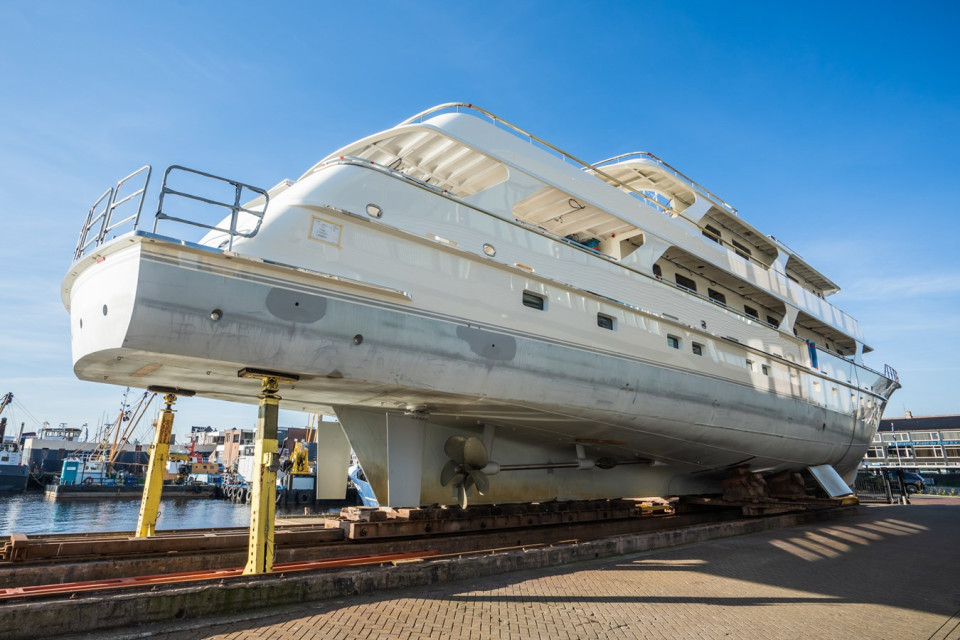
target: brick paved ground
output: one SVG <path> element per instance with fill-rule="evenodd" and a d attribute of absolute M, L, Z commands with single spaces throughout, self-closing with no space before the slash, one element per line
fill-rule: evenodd
<path fill-rule="evenodd" d="M 960 631 L 960 499 L 923 497 L 910 506 L 862 506 L 857 515 L 827 524 L 805 526 L 559 568 L 497 576 L 469 584 L 455 583 L 289 607 L 241 620 L 192 622 L 173 627 L 138 628 L 110 638 L 152 635 L 163 640 L 216 639 L 296 640 L 309 638 L 380 639 L 582 639 L 658 638 L 797 639 L 959 639 Z"/>

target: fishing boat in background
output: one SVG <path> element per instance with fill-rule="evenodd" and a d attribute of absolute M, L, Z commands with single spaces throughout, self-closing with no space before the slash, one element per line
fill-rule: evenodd
<path fill-rule="evenodd" d="M 16 491 L 23 490 L 26 486 L 29 468 L 23 464 L 20 446 L 20 435 L 10 441 L 6 439 L 7 418 L 0 416 L 0 491 Z M 2 414 L 4 410 L 13 400 L 13 394 L 8 391 L 0 400 L 0 414 Z"/>
<path fill-rule="evenodd" d="M 248 367 L 288 373 L 299 380 L 282 388 L 284 409 L 335 413 L 379 503 L 397 506 L 474 501 L 519 502 L 718 492 L 737 473 L 776 479 L 824 465 L 851 482 L 888 400 L 899 384 L 895 370 L 874 371 L 863 358 L 870 350 L 856 320 L 827 300 L 840 288 L 781 241 L 757 230 L 726 201 L 651 153 L 637 152 L 590 164 L 473 105 L 451 104 L 437 107 L 331 153 L 299 177 L 267 190 L 174 165 L 165 171 L 155 213 L 147 225 L 140 219 L 152 169 L 145 166 L 105 192 L 88 213 L 61 293 L 70 318 L 75 375 L 84 380 L 140 387 L 155 385 L 187 389 L 202 397 L 254 403 L 259 389 L 237 373 Z"/>
<path fill-rule="evenodd" d="M 22 463 L 19 443 L 11 441 L 1 441 L 0 446 L 0 491 L 20 491 L 26 487 L 29 473 L 29 468 Z"/>

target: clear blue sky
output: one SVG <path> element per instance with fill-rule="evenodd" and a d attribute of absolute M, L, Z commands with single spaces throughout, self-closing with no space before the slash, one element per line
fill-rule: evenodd
<path fill-rule="evenodd" d="M 860 320 L 868 343 L 876 347 L 867 364 L 897 367 L 903 384 L 886 415 L 960 413 L 960 214 L 960 5 L 956 2 L 811 2 L 797 3 L 645 2 L 366 2 L 362 3 L 142 2 L 31 2 L 0 0 L 0 311 L 0 394 L 11 390 L 21 403 L 11 413 L 15 421 L 92 424 L 119 406 L 122 388 L 77 381 L 72 373 L 67 316 L 58 291 L 87 208 L 106 187 L 141 164 L 183 164 L 265 187 L 298 175 L 328 152 L 440 102 L 475 102 L 583 159 L 596 160 L 637 149 L 655 152 L 733 204 L 750 223 L 784 241 L 843 288 L 833 301 Z M 178 403 L 177 432 L 194 425 L 253 426 L 256 407 L 186 398 Z M 300 426 L 307 417 L 284 412 L 281 423 Z"/>

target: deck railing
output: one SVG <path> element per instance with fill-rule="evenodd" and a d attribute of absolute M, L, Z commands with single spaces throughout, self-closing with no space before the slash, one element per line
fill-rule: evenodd
<path fill-rule="evenodd" d="M 600 167 L 619 164 L 633 158 L 642 158 L 649 159 L 672 175 L 703 195 L 719 204 L 732 214 L 738 215 L 737 209 L 712 192 L 681 172 L 677 169 L 657 156 L 649 152 L 632 152 L 612 157 L 598 162 L 593 165 L 596 167 Z"/>
<path fill-rule="evenodd" d="M 558 155 L 561 160 L 571 162 L 583 170 L 589 170 L 620 187 L 630 192 L 650 206 L 662 212 L 664 205 L 651 198 L 642 192 L 604 172 L 594 165 L 576 157 L 523 129 L 481 108 L 469 103 L 446 103 L 421 112 L 402 122 L 398 126 L 423 122 L 425 118 L 443 112 L 452 112 L 459 113 L 462 109 L 474 111 L 488 118 L 497 126 L 533 144 Z M 667 207 L 671 215 L 680 215 L 671 208 Z"/>
<path fill-rule="evenodd" d="M 152 231 L 156 234 L 161 220 L 193 226 L 212 231 L 220 231 L 228 235 L 226 248 L 231 251 L 235 237 L 251 237 L 258 232 L 269 203 L 268 191 L 244 183 L 177 165 L 172 165 L 166 169 L 161 187 Z M 101 195 L 89 210 L 82 226 L 74 254 L 74 262 L 114 237 L 139 228 L 143 205 L 152 174 L 151 165 L 145 166 L 123 178 Z M 204 223 L 194 219 L 172 214 L 172 202 L 176 199 L 184 199 L 188 201 L 229 211 L 226 217 L 230 224 L 226 227 Z M 232 198 L 219 199 L 203 196 L 183 190 L 174 189 L 169 186 L 170 176 L 182 173 L 201 180 L 230 186 Z M 246 214 L 256 219 L 253 229 L 241 229 L 238 224 L 241 214 Z M 117 210 L 133 207 L 133 212 L 117 220 Z M 251 201 L 254 205 L 240 203 L 250 197 L 250 193 L 254 194 Z M 129 189 L 132 185 L 138 187 L 126 195 L 123 188 Z"/>
<path fill-rule="evenodd" d="M 101 195 L 95 202 L 88 213 L 80 234 L 74 256 L 74 260 L 79 259 L 91 248 L 101 245 L 110 233 L 131 222 L 134 229 L 138 226 L 144 199 L 152 171 L 150 166 L 146 165 L 123 178 Z M 117 209 L 122 207 L 128 203 L 136 203 L 135 212 L 120 220 L 114 220 L 114 215 Z M 138 177 L 143 177 L 143 183 L 129 195 L 120 196 L 123 188 Z"/>
<path fill-rule="evenodd" d="M 269 200 L 269 195 L 266 190 L 222 177 L 178 165 L 172 165 L 165 171 L 163 184 L 161 188 L 153 232 L 156 233 L 160 220 L 168 220 L 209 230 L 225 232 L 229 235 L 226 250 L 232 250 L 234 238 L 238 236 L 248 238 L 254 236 L 259 231 Z M 196 220 L 174 216 L 164 211 L 164 202 L 168 195 L 228 210 L 230 223 L 228 228 L 203 223 Z M 233 187 L 233 202 L 226 202 L 184 191 L 175 190 L 168 186 L 169 177 L 176 172 L 182 172 L 217 182 L 225 183 Z M 264 199 L 261 210 L 242 206 L 244 190 L 251 191 Z M 242 231 L 238 227 L 238 221 L 241 213 L 253 216 L 256 220 L 253 230 Z"/>

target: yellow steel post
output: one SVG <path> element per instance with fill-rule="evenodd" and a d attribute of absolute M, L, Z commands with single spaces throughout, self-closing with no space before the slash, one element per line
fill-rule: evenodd
<path fill-rule="evenodd" d="M 155 531 L 162 491 L 163 477 L 168 457 L 174 417 L 172 406 L 176 401 L 177 397 L 174 393 L 166 393 L 164 397 L 165 407 L 161 412 L 157 425 L 155 440 L 150 449 L 150 454 L 136 532 L 136 537 L 149 537 L 155 535 Z"/>
<path fill-rule="evenodd" d="M 254 477 L 252 483 L 251 516 L 248 553 L 248 560 L 243 572 L 246 575 L 272 572 L 274 557 L 274 529 L 276 486 L 276 474 L 279 463 L 278 454 L 278 414 L 280 397 L 277 393 L 279 389 L 279 379 L 274 376 L 263 376 L 262 381 L 255 449 Z"/>

